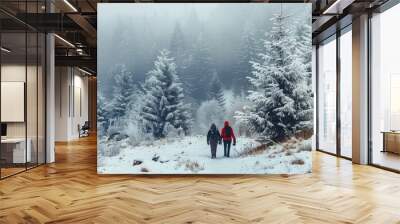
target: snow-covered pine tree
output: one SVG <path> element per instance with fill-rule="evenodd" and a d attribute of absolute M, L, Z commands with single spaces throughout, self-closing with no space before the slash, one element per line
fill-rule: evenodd
<path fill-rule="evenodd" d="M 294 100 L 294 108 L 296 112 L 295 118 L 296 122 L 293 128 L 296 133 L 300 132 L 304 132 L 304 134 L 308 135 L 312 133 L 313 127 L 313 93 L 311 88 L 311 84 L 309 84 L 307 80 L 303 80 L 303 81 L 299 83 L 297 88 L 294 90 L 292 99 Z"/>
<path fill-rule="evenodd" d="M 128 71 L 124 65 L 117 65 L 117 66 L 113 73 L 115 84 L 114 82 L 112 105 L 113 103 L 111 114 L 112 118 L 117 120 L 125 115 L 129 108 L 129 104 L 132 103 L 132 98 L 136 88 L 136 86 L 134 82 L 132 73 Z"/>
<path fill-rule="evenodd" d="M 97 121 L 98 131 L 100 135 L 103 135 L 108 132 L 107 131 L 109 126 L 109 109 L 110 109 L 106 102 L 106 99 L 99 93 L 97 100 Z"/>
<path fill-rule="evenodd" d="M 296 24 L 296 30 L 295 34 L 296 40 L 296 45 L 295 52 L 301 60 L 305 66 L 305 68 L 307 75 L 307 81 L 311 86 L 311 81 L 312 66 L 311 62 L 312 58 L 312 54 L 309 52 L 312 52 L 311 31 L 311 27 L 309 24 L 305 23 L 299 23 L 301 24 Z"/>
<path fill-rule="evenodd" d="M 307 23 L 297 24 L 295 35 L 296 41 L 295 53 L 300 60 L 296 61 L 298 67 L 302 66 L 305 72 L 303 76 L 304 80 L 301 81 L 297 86 L 296 90 L 294 91 L 293 98 L 295 102 L 295 108 L 298 112 L 296 115 L 296 119 L 298 122 L 295 127 L 295 131 L 311 131 L 313 127 L 312 119 L 313 113 L 313 99 L 312 101 L 313 94 L 311 86 L 312 86 L 312 47 L 311 26 Z"/>
<path fill-rule="evenodd" d="M 292 33 L 290 28 L 286 23 L 287 18 L 281 14 L 273 16 L 273 26 L 270 32 L 265 33 L 264 46 L 264 52 L 260 54 L 260 58 L 259 62 L 252 62 L 252 76 L 248 77 L 253 89 L 249 93 L 248 99 L 252 102 L 252 106 L 245 111 L 237 113 L 237 118 L 247 123 L 250 129 L 264 137 L 276 140 L 281 140 L 292 136 L 304 126 L 301 124 L 311 120 L 308 115 L 311 108 L 312 97 L 307 96 L 307 88 L 309 88 L 305 80 L 305 67 L 294 52 L 296 47 L 295 42 L 295 37 Z"/>
<path fill-rule="evenodd" d="M 214 72 L 211 81 L 209 88 L 208 95 L 208 100 L 216 100 L 222 109 L 223 108 L 225 107 L 225 98 L 221 82 L 216 72 Z"/>
<path fill-rule="evenodd" d="M 184 96 L 182 86 L 177 75 L 174 59 L 169 56 L 169 51 L 165 50 L 162 50 L 154 63 L 154 69 L 148 72 L 144 86 L 146 94 L 143 98 L 144 104 L 141 112 L 141 116 L 145 122 L 146 128 L 147 131 L 152 133 L 154 137 L 158 139 L 166 137 L 169 126 L 183 131 L 185 135 L 189 134 L 191 121 L 189 109 L 189 105 L 184 103 Z"/>
<path fill-rule="evenodd" d="M 182 131 L 184 135 L 189 135 L 192 128 L 193 118 L 192 120 L 192 115 L 191 111 L 190 104 L 183 104 L 181 108 L 179 109 L 180 111 L 181 112 L 177 113 L 178 115 L 175 122 L 173 122 L 173 126 L 178 129 L 179 133 L 180 132 Z M 181 101 L 183 101 L 185 99 L 182 97 Z"/>

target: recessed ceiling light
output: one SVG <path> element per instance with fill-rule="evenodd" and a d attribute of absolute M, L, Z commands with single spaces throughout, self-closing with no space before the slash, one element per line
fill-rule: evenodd
<path fill-rule="evenodd" d="M 353 3 L 356 0 L 336 0 L 325 10 L 324 11 L 322 14 L 326 15 L 327 14 L 342 14 L 344 9 Z"/>
<path fill-rule="evenodd" d="M 74 12 L 78 12 L 78 10 L 67 0 L 63 0 L 65 4 L 67 4 Z"/>
<path fill-rule="evenodd" d="M 73 48 L 75 48 L 75 44 L 74 46 L 73 44 L 62 37 L 56 34 L 53 35 L 63 42 Z"/>
<path fill-rule="evenodd" d="M 85 74 L 90 75 L 88 76 L 92 76 L 92 73 L 89 72 L 85 70 L 78 67 L 78 70 Z"/>
<path fill-rule="evenodd" d="M 12 51 L 4 47 L 1 47 L 1 51 L 8 53 L 9 53 L 11 52 Z"/>

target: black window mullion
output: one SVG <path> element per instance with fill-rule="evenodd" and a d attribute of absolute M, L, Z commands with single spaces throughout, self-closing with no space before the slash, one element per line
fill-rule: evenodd
<path fill-rule="evenodd" d="M 28 145 L 27 138 L 27 96 L 27 85 L 28 59 L 28 28 L 26 22 L 25 25 L 25 71 L 24 98 L 24 113 L 25 133 L 25 170 L 27 170 L 27 149 Z M 25 21 L 27 21 L 27 0 L 25 2 Z"/>
<path fill-rule="evenodd" d="M 36 32 L 36 60 L 37 58 L 36 65 L 36 166 L 40 165 L 39 164 L 39 34 L 40 33 Z M 37 0 L 36 3 L 36 13 L 39 13 L 39 1 Z"/>
<path fill-rule="evenodd" d="M 316 63 L 315 70 L 315 86 L 316 84 L 315 95 L 316 99 L 315 100 L 315 109 L 316 107 L 315 120 L 316 123 L 315 128 L 315 134 L 316 148 L 318 151 L 319 147 L 319 101 L 318 103 L 319 99 L 319 44 L 316 45 L 315 56 Z"/>
<path fill-rule="evenodd" d="M 341 91 L 340 87 L 341 81 L 341 69 L 340 48 L 340 38 L 341 34 L 340 30 L 337 30 L 336 35 L 336 152 L 337 156 L 341 157 L 341 106 Z"/>
<path fill-rule="evenodd" d="M 367 144 L 368 152 L 368 164 L 373 164 L 373 160 L 372 129 L 372 82 L 371 84 L 372 78 L 372 59 L 371 61 L 372 53 L 372 34 L 371 30 L 372 26 L 371 19 L 372 21 L 372 11 L 368 11 L 367 40 L 368 51 L 367 56 L 367 67 L 368 65 L 367 74 L 367 78 L 368 88 L 367 93 L 368 91 L 367 98 L 368 96 L 367 103 L 367 109 L 368 107 L 367 116 L 368 122 L 367 126 L 368 138 L 367 136 L 368 146 Z"/>

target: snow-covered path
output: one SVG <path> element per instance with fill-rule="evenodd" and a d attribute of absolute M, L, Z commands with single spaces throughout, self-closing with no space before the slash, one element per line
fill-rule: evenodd
<path fill-rule="evenodd" d="M 242 157 L 238 157 L 238 153 L 242 152 L 260 145 L 260 144 L 251 138 L 239 137 L 237 140 L 237 145 L 231 147 L 231 157 L 227 158 L 223 156 L 223 145 L 218 145 L 216 159 L 211 159 L 210 149 L 204 136 L 189 136 L 184 138 L 174 139 L 166 139 L 157 141 L 152 144 L 133 147 L 127 146 L 122 149 L 119 155 L 112 157 L 103 157 L 98 168 L 98 173 L 103 174 L 191 174 L 195 173 L 204 174 L 245 174 L 288 173 L 292 174 L 309 172 L 311 168 L 311 153 L 304 151 L 288 154 L 282 151 L 282 147 L 273 147 L 259 154 Z M 303 160 L 305 164 L 293 164 L 293 160 Z"/>

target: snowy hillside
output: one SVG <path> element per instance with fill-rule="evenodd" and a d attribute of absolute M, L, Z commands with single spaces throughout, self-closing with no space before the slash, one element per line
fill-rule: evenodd
<path fill-rule="evenodd" d="M 308 140 L 304 142 L 296 142 L 289 145 L 277 145 L 269 147 L 264 150 L 259 143 L 252 139 L 243 137 L 238 137 L 236 146 L 232 146 L 230 158 L 223 157 L 223 145 L 218 145 L 217 154 L 217 159 L 211 159 L 209 147 L 204 136 L 190 136 L 181 138 L 157 140 L 152 144 L 144 144 L 139 146 L 133 147 L 126 142 L 121 142 L 121 150 L 118 155 L 111 157 L 99 157 L 98 174 L 138 174 L 142 173 L 161 174 L 192 174 L 194 173 L 205 174 L 299 174 L 306 173 L 311 171 L 311 159 L 310 152 L 306 150 L 301 150 L 301 145 L 306 144 Z M 256 150 L 257 147 L 263 150 Z"/>

